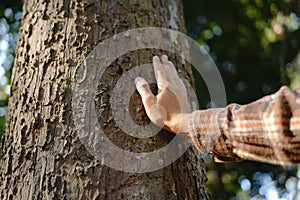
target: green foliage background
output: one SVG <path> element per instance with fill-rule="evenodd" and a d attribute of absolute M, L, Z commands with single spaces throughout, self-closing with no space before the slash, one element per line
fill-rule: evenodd
<path fill-rule="evenodd" d="M 243 104 L 248 103 L 268 94 L 275 92 L 283 85 L 288 85 L 293 89 L 300 87 L 299 80 L 300 58 L 300 33 L 299 28 L 300 0 L 223 0 L 195 1 L 184 1 L 185 9 L 185 17 L 189 36 L 197 40 L 211 55 L 218 67 L 222 75 L 226 90 L 228 104 L 233 102 Z M 207 165 L 208 185 L 214 199 L 295 199 L 297 191 L 300 199 L 300 170 L 297 177 L 297 167 L 286 168 L 260 163 L 246 161 L 239 163 L 218 164 L 210 161 Z M 196 88 L 201 108 L 206 108 L 211 106 L 207 89 L 200 75 L 195 72 Z"/>
<path fill-rule="evenodd" d="M 189 36 L 196 40 L 208 51 L 220 70 L 225 84 L 228 103 L 233 102 L 243 104 L 253 101 L 265 95 L 277 91 L 281 85 L 288 85 L 292 88 L 300 87 L 299 75 L 300 69 L 300 33 L 299 28 L 300 0 L 195 0 L 185 0 L 184 3 L 186 24 Z M 253 162 L 248 162 L 219 164 L 212 162 L 207 158 L 207 165 L 208 185 L 213 199 L 290 199 L 294 198 L 297 191 L 297 182 L 300 186 L 300 171 L 295 167 L 282 168 L 283 167 Z M 16 43 L 22 0 L 2 0 L 0 4 L 0 68 L 6 69 L 4 75 L 0 79 L 0 137 L 3 133 L 5 120 L 1 113 L 7 106 L 12 63 L 12 58 Z M 196 88 L 201 108 L 207 108 L 213 105 L 210 101 L 207 89 L 200 75 L 195 72 Z M 6 40 L 10 47 L 1 49 L 2 40 Z M 2 63 L 1 56 L 6 58 Z M 3 23 L 5 27 L 1 29 Z M 300 193 L 300 187 L 297 192 Z"/>

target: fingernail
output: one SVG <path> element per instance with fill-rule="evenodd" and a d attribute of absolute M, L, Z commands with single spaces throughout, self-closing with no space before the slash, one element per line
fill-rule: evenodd
<path fill-rule="evenodd" d="M 159 62 L 160 60 L 158 56 L 154 56 L 153 58 L 153 62 Z"/>
<path fill-rule="evenodd" d="M 144 78 L 138 77 L 136 78 L 135 79 L 135 84 L 137 88 L 140 86 L 141 82 L 143 79 Z"/>
<path fill-rule="evenodd" d="M 167 55 L 163 55 L 162 58 L 162 60 L 167 61 L 168 59 Z"/>

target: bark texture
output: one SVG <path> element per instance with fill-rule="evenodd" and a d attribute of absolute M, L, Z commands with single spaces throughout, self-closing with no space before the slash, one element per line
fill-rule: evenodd
<path fill-rule="evenodd" d="M 77 135 L 72 116 L 71 91 L 77 71 L 87 54 L 100 42 L 119 32 L 134 28 L 152 26 L 169 28 L 185 32 L 181 1 L 177 0 L 148 0 L 144 1 L 132 0 L 25 0 L 23 10 L 23 16 L 13 72 L 11 92 L 5 134 L 2 140 L 2 147 L 0 199 L 177 199 L 209 199 L 205 184 L 206 180 L 205 170 L 203 161 L 197 157 L 197 152 L 192 148 L 188 149 L 183 156 L 171 165 L 158 171 L 140 174 L 127 173 L 115 170 L 103 165 L 87 151 Z M 160 51 L 145 49 L 140 51 L 130 52 L 113 62 L 109 69 L 99 81 L 99 91 L 106 91 L 95 94 L 95 100 L 98 107 L 106 111 L 99 113 L 99 122 L 106 131 L 109 138 L 117 145 L 123 148 L 138 152 L 151 150 L 165 145 L 172 137 L 167 133 L 161 133 L 151 139 L 138 141 L 116 128 L 111 118 L 111 114 L 105 95 L 108 95 L 120 76 L 133 66 L 144 63 L 149 63 L 153 55 Z M 174 55 L 170 55 L 171 59 L 175 60 L 184 77 L 191 81 L 191 69 L 183 64 L 181 60 Z M 132 113 L 140 125 L 148 123 L 144 112 Z M 141 107 L 140 99 L 135 96 L 133 106 Z"/>

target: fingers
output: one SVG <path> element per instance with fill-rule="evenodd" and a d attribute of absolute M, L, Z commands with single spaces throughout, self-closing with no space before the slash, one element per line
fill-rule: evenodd
<path fill-rule="evenodd" d="M 153 59 L 153 64 L 155 75 L 157 81 L 158 87 L 162 86 L 167 84 L 167 80 L 164 68 L 162 65 L 162 64 L 158 56 L 154 56 Z"/>
<path fill-rule="evenodd" d="M 154 56 L 153 58 L 153 62 L 155 74 L 157 81 L 158 85 L 165 86 L 171 84 L 175 85 L 174 86 L 178 84 L 178 82 L 181 82 L 181 80 L 178 75 L 176 69 L 174 65 L 171 61 L 169 61 L 167 56 L 165 55 L 164 54 L 161 58 L 161 63 L 158 56 Z"/>
<path fill-rule="evenodd" d="M 168 57 L 165 55 L 164 54 L 161 58 L 162 64 L 164 65 L 168 65 Z"/>
<path fill-rule="evenodd" d="M 175 67 L 171 61 L 169 61 L 167 56 L 165 55 L 164 54 L 161 58 L 161 62 L 163 66 L 164 67 L 168 69 L 169 71 L 171 69 L 176 71 Z M 159 59 L 157 56 L 156 57 Z"/>
<path fill-rule="evenodd" d="M 156 104 L 155 103 L 155 98 L 153 94 L 150 89 L 149 84 L 148 85 L 147 81 L 140 77 L 137 77 L 135 80 L 136 87 L 138 91 L 142 98 L 143 103 L 146 110 L 146 112 L 151 110 L 152 105 Z"/>
<path fill-rule="evenodd" d="M 154 56 L 153 59 L 153 64 L 161 64 L 160 60 L 158 56 Z"/>

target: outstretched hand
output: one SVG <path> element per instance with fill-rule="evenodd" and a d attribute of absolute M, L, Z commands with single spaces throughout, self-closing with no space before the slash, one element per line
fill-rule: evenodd
<path fill-rule="evenodd" d="M 188 131 L 187 128 L 186 113 L 190 112 L 189 106 L 187 98 L 187 94 L 185 86 L 182 80 L 180 79 L 172 62 L 168 60 L 168 56 L 164 55 L 160 59 L 157 55 L 153 57 L 153 65 L 158 88 L 158 93 L 155 97 L 150 89 L 149 84 L 143 78 L 139 77 L 135 78 L 136 87 L 142 98 L 143 103 L 147 114 L 150 119 L 154 124 L 158 126 L 166 129 L 174 133 L 186 135 Z"/>

